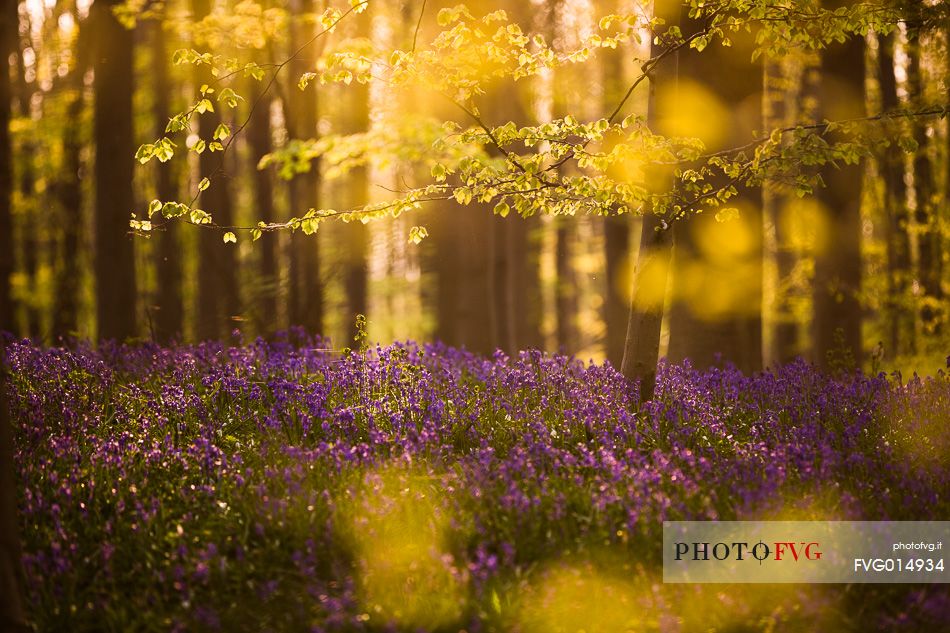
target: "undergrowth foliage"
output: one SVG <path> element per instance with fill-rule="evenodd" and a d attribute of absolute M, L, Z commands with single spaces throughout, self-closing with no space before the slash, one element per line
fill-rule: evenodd
<path fill-rule="evenodd" d="M 598 630 L 719 630 L 743 624 L 757 628 L 863 630 L 918 627 L 937 622 L 950 606 L 945 593 L 918 587 L 810 587 L 742 594 L 660 583 L 662 521 L 681 519 L 944 519 L 950 514 L 946 419 L 950 418 L 950 386 L 944 376 L 902 384 L 895 376 L 822 375 L 804 361 L 750 378 L 729 367 L 699 371 L 687 365 L 661 365 L 656 399 L 638 408 L 636 388 L 611 367 L 533 351 L 485 358 L 439 345 L 399 344 L 339 355 L 325 341 L 290 332 L 273 341 L 167 347 L 155 345 L 45 348 L 14 341 L 7 346 L 28 593 L 32 616 L 41 630 L 375 631 L 380 630 L 568 630 L 572 617 Z"/>

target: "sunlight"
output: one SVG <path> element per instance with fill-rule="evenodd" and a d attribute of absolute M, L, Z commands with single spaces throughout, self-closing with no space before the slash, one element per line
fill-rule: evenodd
<path fill-rule="evenodd" d="M 730 111 L 717 95 L 701 82 L 682 79 L 677 82 L 675 90 L 658 91 L 657 102 L 657 130 L 668 136 L 695 138 L 702 140 L 707 149 L 713 150 L 721 148 L 731 133 L 732 124 Z"/>
<path fill-rule="evenodd" d="M 519 600 L 518 624 L 527 633 L 632 633 L 651 630 L 661 617 L 653 607 L 653 597 L 648 586 L 628 578 L 626 573 L 604 573 L 590 563 L 572 564 L 561 562 L 553 564 L 538 572 L 531 586 Z"/>
<path fill-rule="evenodd" d="M 466 582 L 464 566 L 447 551 L 446 534 L 450 518 L 432 478 L 394 467 L 365 475 L 363 487 L 351 498 L 341 499 L 342 533 L 353 539 L 358 568 L 361 600 L 371 620 L 395 621 L 408 628 L 422 627 L 432 629 L 457 620 L 465 608 Z"/>

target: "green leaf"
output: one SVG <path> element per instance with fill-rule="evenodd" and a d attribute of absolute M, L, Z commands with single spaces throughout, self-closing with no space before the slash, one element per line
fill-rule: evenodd
<path fill-rule="evenodd" d="M 300 90 L 305 90 L 308 86 L 317 76 L 317 74 L 313 72 L 306 72 L 301 75 L 297 85 Z"/>
<path fill-rule="evenodd" d="M 207 190 L 210 185 L 210 181 L 209 178 L 205 177 L 199 182 L 198 187 L 199 192 L 203 192 L 203 191 Z"/>
<path fill-rule="evenodd" d="M 136 159 L 139 163 L 144 164 L 148 162 L 154 155 L 154 146 L 151 144 L 141 144 L 134 155 Z"/>
<path fill-rule="evenodd" d="M 199 209 L 191 209 L 190 214 L 190 220 L 193 224 L 204 225 L 211 224 L 212 219 L 210 215 L 203 210 Z"/>
<path fill-rule="evenodd" d="M 206 112 L 214 112 L 213 106 L 210 100 L 206 98 L 203 98 L 196 104 L 195 109 L 199 114 L 203 114 Z"/>
<path fill-rule="evenodd" d="M 166 202 L 162 207 L 161 211 L 163 218 L 169 218 L 180 217 L 189 211 L 188 207 L 183 204 L 175 202 Z"/>
<path fill-rule="evenodd" d="M 409 232 L 409 243 L 418 245 L 424 239 L 428 236 L 428 232 L 425 226 L 412 226 Z"/>
<path fill-rule="evenodd" d="M 465 187 L 460 187 L 453 192 L 453 196 L 458 203 L 462 205 L 467 205 L 471 202 L 473 195 L 471 190 Z"/>
<path fill-rule="evenodd" d="M 206 148 L 206 143 L 203 139 L 198 139 L 192 147 L 192 150 L 199 154 L 203 153 Z"/>
<path fill-rule="evenodd" d="M 237 106 L 238 102 L 244 99 L 230 88 L 224 88 L 218 96 L 216 101 L 225 103 L 229 107 L 233 108 Z"/>
<path fill-rule="evenodd" d="M 233 232 L 229 231 L 223 234 L 223 240 L 225 244 L 230 243 L 236 243 L 237 241 L 236 235 Z"/>
<path fill-rule="evenodd" d="M 252 238 L 252 242 L 257 240 L 261 238 L 262 234 L 262 233 L 261 229 L 257 228 L 253 228 L 250 233 Z"/>
<path fill-rule="evenodd" d="M 499 202 L 494 208 L 494 214 L 501 216 L 503 218 L 507 217 L 510 211 L 510 208 L 508 204 L 504 202 Z"/>
<path fill-rule="evenodd" d="M 163 137 L 154 147 L 155 155 L 162 163 L 166 162 L 174 156 L 174 148 L 178 146 L 167 137 Z"/>
<path fill-rule="evenodd" d="M 152 217 L 156 213 L 160 212 L 164 204 L 159 200 L 155 199 L 150 202 L 148 209 L 148 217 Z"/>
<path fill-rule="evenodd" d="M 715 216 L 716 221 L 722 223 L 732 221 L 739 218 L 740 214 L 738 209 L 729 207 L 730 208 L 722 208 L 718 210 Z"/>
<path fill-rule="evenodd" d="M 300 221 L 300 227 L 305 235 L 310 235 L 314 234 L 317 230 L 319 226 L 319 221 L 312 218 L 306 218 Z"/>
<path fill-rule="evenodd" d="M 224 123 L 220 123 L 216 128 L 213 135 L 213 139 L 218 140 L 223 140 L 227 138 L 231 133 L 230 129 L 228 125 Z"/>
<path fill-rule="evenodd" d="M 171 118 L 170 118 L 165 130 L 166 133 L 173 133 L 183 131 L 187 128 L 187 117 L 183 114 L 180 113 Z"/>

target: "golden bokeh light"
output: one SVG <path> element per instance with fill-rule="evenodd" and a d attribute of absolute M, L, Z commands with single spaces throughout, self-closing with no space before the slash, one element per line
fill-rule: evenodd
<path fill-rule="evenodd" d="M 657 94 L 656 106 L 657 110 L 658 132 L 668 136 L 698 138 L 710 149 L 718 149 L 726 142 L 732 131 L 732 113 L 715 93 L 701 83 L 685 80 L 678 82 L 675 90 L 662 91 Z"/>
<path fill-rule="evenodd" d="M 401 468 L 392 467 L 366 476 L 352 496 L 340 500 L 338 532 L 352 540 L 358 578 L 358 593 L 369 622 L 394 622 L 406 630 L 417 629 L 436 630 L 460 619 L 467 605 L 467 580 L 464 565 L 458 564 L 449 552 L 446 542 L 449 515 L 433 478 Z"/>

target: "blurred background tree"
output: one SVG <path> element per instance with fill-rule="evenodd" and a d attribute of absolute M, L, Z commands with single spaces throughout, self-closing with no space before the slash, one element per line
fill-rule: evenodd
<path fill-rule="evenodd" d="M 203 177 L 212 177 L 192 206 L 208 210 L 218 225 L 249 227 L 301 217 L 308 209 L 356 209 L 430 182 L 443 120 L 468 128 L 475 121 L 435 92 L 392 85 L 379 65 L 365 82 L 326 76 L 334 54 L 344 51 L 383 61 L 393 49 L 427 51 L 440 30 L 439 11 L 453 3 L 381 0 L 347 16 L 325 37 L 321 18 L 334 3 L 166 2 L 21 2 L 16 6 L 4 104 L 9 109 L 8 210 L 0 215 L 0 304 L 11 332 L 51 343 L 70 336 L 178 340 L 264 335 L 298 324 L 343 347 L 352 336 L 355 314 L 367 313 L 371 340 L 437 339 L 484 353 L 536 347 L 621 364 L 633 289 L 662 297 L 655 328 L 659 355 L 706 365 L 729 360 L 749 371 L 804 355 L 822 364 L 843 356 L 869 367 L 883 352 L 884 368 L 934 371 L 947 347 L 946 198 L 950 166 L 946 118 L 908 117 L 883 120 L 880 135 L 903 139 L 854 164 L 807 168 L 827 184 L 813 198 L 794 195 L 799 182 L 779 177 L 737 188 L 738 220 L 717 223 L 713 213 L 692 214 L 657 234 L 658 219 L 635 208 L 614 217 L 535 215 L 523 221 L 491 212 L 497 201 L 467 205 L 444 199 L 389 222 L 324 223 L 316 234 L 266 232 L 254 246 L 239 230 L 237 244 L 223 244 L 221 232 L 175 222 L 157 222 L 147 240 L 133 240 L 125 222 L 133 211 L 141 218 L 150 199 L 190 201 Z M 494 78 L 474 100 L 487 126 L 535 126 L 570 115 L 581 122 L 631 115 L 647 115 L 651 82 L 656 90 L 650 121 L 655 133 L 701 139 L 708 153 L 749 144 L 763 130 L 939 104 L 945 100 L 948 71 L 946 10 L 923 4 L 904 7 L 900 27 L 820 50 L 791 38 L 784 47 L 753 59 L 753 33 L 712 32 L 706 43 L 679 49 L 623 100 L 645 61 L 665 49 L 653 36 L 676 24 L 685 38 L 705 31 L 714 15 L 735 9 L 726 1 L 649 28 L 653 8 L 630 1 L 540 0 L 528 3 L 474 1 L 469 7 L 476 18 L 500 8 L 528 37 L 538 34 L 557 55 L 570 55 L 604 32 L 598 21 L 608 13 L 640 17 L 631 28 L 641 37 L 520 79 Z M 177 64 L 171 58 L 179 48 L 252 63 L 263 78 L 214 76 L 211 64 Z M 175 159 L 132 170 L 134 148 L 167 135 L 179 145 Z M 203 84 L 211 88 L 207 109 L 184 136 L 165 132 L 169 117 L 195 103 Z M 657 289 L 645 237 L 665 239 L 673 257 Z M 569 160 L 554 170 L 561 179 L 597 172 Z M 641 168 L 633 158 L 610 169 L 636 183 Z M 426 226 L 430 238 L 417 245 L 406 239 L 412 226 Z M 218 100 L 226 86 L 243 96 L 233 108 Z M 301 75 L 310 71 L 330 80 L 297 87 Z M 487 143 L 471 150 L 502 161 L 500 150 Z M 880 5 L 852 5 L 872 14 Z M 794 29 L 811 29 L 800 15 Z"/>

